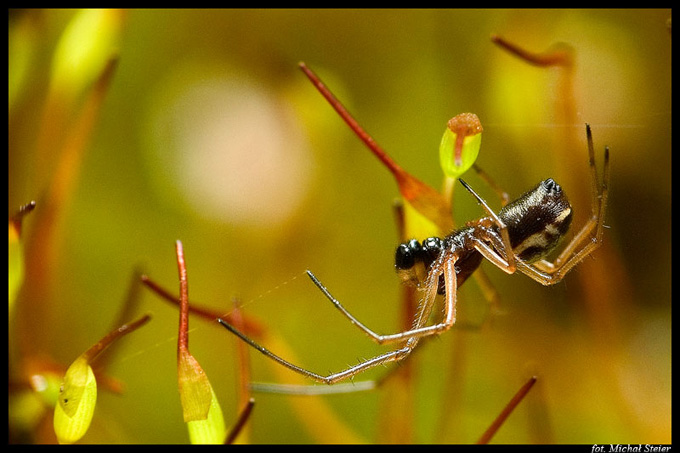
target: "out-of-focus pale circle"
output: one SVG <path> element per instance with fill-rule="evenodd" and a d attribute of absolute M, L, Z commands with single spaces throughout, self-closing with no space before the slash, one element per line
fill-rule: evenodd
<path fill-rule="evenodd" d="M 245 78 L 226 71 L 189 66 L 176 71 L 154 96 L 151 123 L 151 146 L 154 151 L 155 167 L 161 166 L 168 177 L 161 177 L 163 185 L 172 184 L 178 196 L 199 214 L 225 222 L 244 226 L 275 227 L 296 212 L 311 185 L 312 159 L 305 133 L 293 111 L 266 89 Z"/>

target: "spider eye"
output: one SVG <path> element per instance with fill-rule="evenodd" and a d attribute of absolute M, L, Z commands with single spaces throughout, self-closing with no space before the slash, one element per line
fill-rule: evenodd
<path fill-rule="evenodd" d="M 561 191 L 561 187 L 551 178 L 541 181 L 541 185 L 544 190 L 548 193 L 554 193 L 552 192 L 558 193 Z"/>
<path fill-rule="evenodd" d="M 423 251 L 423 259 L 428 269 L 434 260 L 435 261 L 440 254 L 443 247 L 443 242 L 440 238 L 436 237 L 432 237 L 423 241 L 422 247 Z"/>
<path fill-rule="evenodd" d="M 411 269 L 416 263 L 419 256 L 422 252 L 422 248 L 420 244 L 417 240 L 413 239 L 409 241 L 401 244 L 397 247 L 395 255 L 395 267 L 400 270 L 404 270 Z"/>

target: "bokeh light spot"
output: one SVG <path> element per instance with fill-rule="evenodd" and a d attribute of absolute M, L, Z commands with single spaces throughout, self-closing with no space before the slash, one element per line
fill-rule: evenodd
<path fill-rule="evenodd" d="M 304 130 L 293 112 L 284 103 L 280 103 L 272 92 L 244 77 L 231 74 L 228 70 L 208 69 L 193 64 L 179 69 L 158 87 L 152 102 L 150 146 L 156 166 L 153 170 L 161 172 L 153 178 L 159 182 L 162 193 L 167 193 L 168 187 L 188 206 L 202 216 L 237 225 L 259 227 L 273 227 L 285 221 L 296 212 L 311 184 L 312 157 Z"/>

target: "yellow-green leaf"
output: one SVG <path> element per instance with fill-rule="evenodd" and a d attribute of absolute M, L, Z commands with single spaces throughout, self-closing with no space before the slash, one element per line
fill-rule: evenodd
<path fill-rule="evenodd" d="M 24 273 L 24 257 L 22 244 L 19 239 L 19 235 L 16 228 L 11 221 L 9 224 L 9 228 L 8 255 L 9 253 L 8 276 L 9 281 L 8 286 L 9 299 L 8 297 L 8 308 L 10 315 L 13 308 L 13 303 L 20 287 L 23 281 Z"/>
<path fill-rule="evenodd" d="M 178 362 L 178 379 L 180 395 L 184 419 L 185 422 L 204 420 L 207 418 L 211 406 L 212 390 L 208 378 L 196 359 L 186 350 L 182 350 Z"/>
<path fill-rule="evenodd" d="M 406 238 L 415 238 L 421 240 L 430 237 L 438 237 L 442 236 L 443 232 L 432 220 L 426 217 L 413 207 L 407 200 L 403 200 L 404 218 L 404 230 Z"/>
<path fill-rule="evenodd" d="M 481 144 L 481 134 L 483 130 L 479 119 L 475 114 L 469 113 L 464 113 L 456 116 L 449 121 L 440 145 L 440 162 L 442 169 L 447 177 L 452 178 L 457 178 L 469 169 L 477 158 Z"/>
<path fill-rule="evenodd" d="M 220 444 L 224 443 L 227 433 L 222 410 L 211 386 L 210 388 L 211 398 L 208 414 L 206 419 L 186 422 L 189 433 L 190 441 L 193 444 Z"/>
<path fill-rule="evenodd" d="M 72 443 L 78 441 L 87 431 L 91 422 L 96 404 L 97 392 L 96 380 L 91 367 L 83 358 L 77 358 L 66 372 L 58 403 L 55 407 L 54 420 L 54 427 L 59 443 Z"/>
<path fill-rule="evenodd" d="M 103 9 L 83 9 L 75 15 L 64 32 L 55 51 L 52 68 L 52 82 L 55 89 L 75 94 L 86 87 L 96 79 L 111 58 L 117 51 L 123 14 L 121 10 Z"/>

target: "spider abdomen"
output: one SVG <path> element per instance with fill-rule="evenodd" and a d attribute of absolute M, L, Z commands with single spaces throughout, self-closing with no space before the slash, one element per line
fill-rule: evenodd
<path fill-rule="evenodd" d="M 513 250 L 516 255 L 524 261 L 530 263 L 544 257 L 557 246 L 560 240 L 568 230 L 572 219 L 572 211 L 569 201 L 559 185 L 553 179 L 546 179 L 535 187 L 501 209 L 498 215 L 507 228 Z"/>

